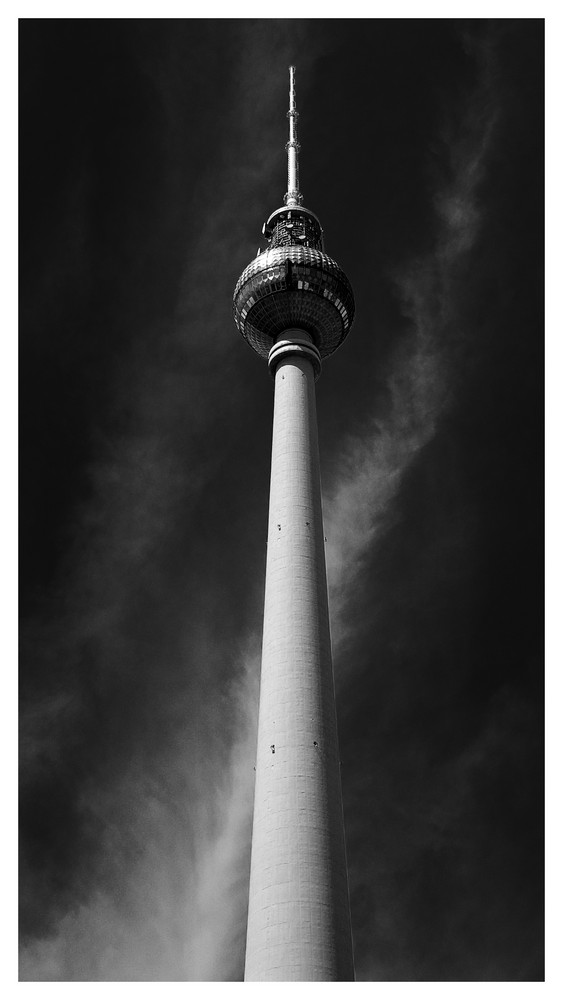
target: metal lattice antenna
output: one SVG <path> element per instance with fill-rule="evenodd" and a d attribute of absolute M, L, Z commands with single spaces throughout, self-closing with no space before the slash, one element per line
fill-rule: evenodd
<path fill-rule="evenodd" d="M 289 121 L 289 141 L 285 144 L 288 155 L 288 190 L 284 197 L 284 203 L 289 207 L 296 207 L 301 204 L 303 197 L 299 190 L 299 170 L 298 155 L 300 147 L 297 137 L 297 121 L 299 116 L 296 109 L 295 86 L 295 67 L 291 66 L 289 70 L 290 78 L 289 101 L 289 110 L 287 114 Z"/>

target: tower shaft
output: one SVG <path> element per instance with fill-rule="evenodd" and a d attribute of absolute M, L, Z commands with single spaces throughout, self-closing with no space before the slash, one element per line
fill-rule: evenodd
<path fill-rule="evenodd" d="M 315 351 L 310 335 L 293 329 L 280 335 L 271 353 L 271 367 L 275 367 L 274 415 L 261 684 L 245 977 L 247 981 L 338 981 L 354 979 L 329 622 L 315 400 Z"/>

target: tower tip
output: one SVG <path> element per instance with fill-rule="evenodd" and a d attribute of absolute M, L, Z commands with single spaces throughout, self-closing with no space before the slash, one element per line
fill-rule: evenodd
<path fill-rule="evenodd" d="M 303 199 L 299 189 L 299 174 L 298 153 L 300 146 L 297 140 L 297 127 L 298 113 L 296 107 L 295 82 L 295 66 L 291 65 L 289 69 L 290 80 L 289 95 L 289 110 L 287 114 L 289 119 L 289 140 L 286 145 L 288 156 L 288 189 L 283 201 L 289 206 L 298 206 Z"/>

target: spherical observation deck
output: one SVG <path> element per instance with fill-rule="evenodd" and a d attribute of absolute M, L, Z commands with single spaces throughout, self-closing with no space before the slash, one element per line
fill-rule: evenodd
<path fill-rule="evenodd" d="M 271 245 L 259 254 L 244 271 L 236 284 L 233 301 L 235 323 L 243 337 L 260 356 L 266 359 L 277 337 L 287 329 L 299 329 L 309 333 L 322 358 L 327 357 L 337 349 L 350 331 L 354 315 L 354 296 L 349 282 L 339 265 L 323 252 L 322 229 L 316 216 L 302 206 L 279 209 L 270 216 L 262 231 Z"/>

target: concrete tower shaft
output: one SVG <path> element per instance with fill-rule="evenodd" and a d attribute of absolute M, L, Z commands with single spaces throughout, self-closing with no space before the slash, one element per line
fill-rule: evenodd
<path fill-rule="evenodd" d="M 307 353 L 293 354 L 288 346 L 288 354 L 281 354 L 275 370 L 275 395 L 260 704 L 245 979 L 251 981 L 338 981 L 354 979 L 340 780 L 340 772 L 330 640 L 315 401 L 315 361 Z M 308 340 L 303 331 L 286 331 L 280 348 Z"/>

